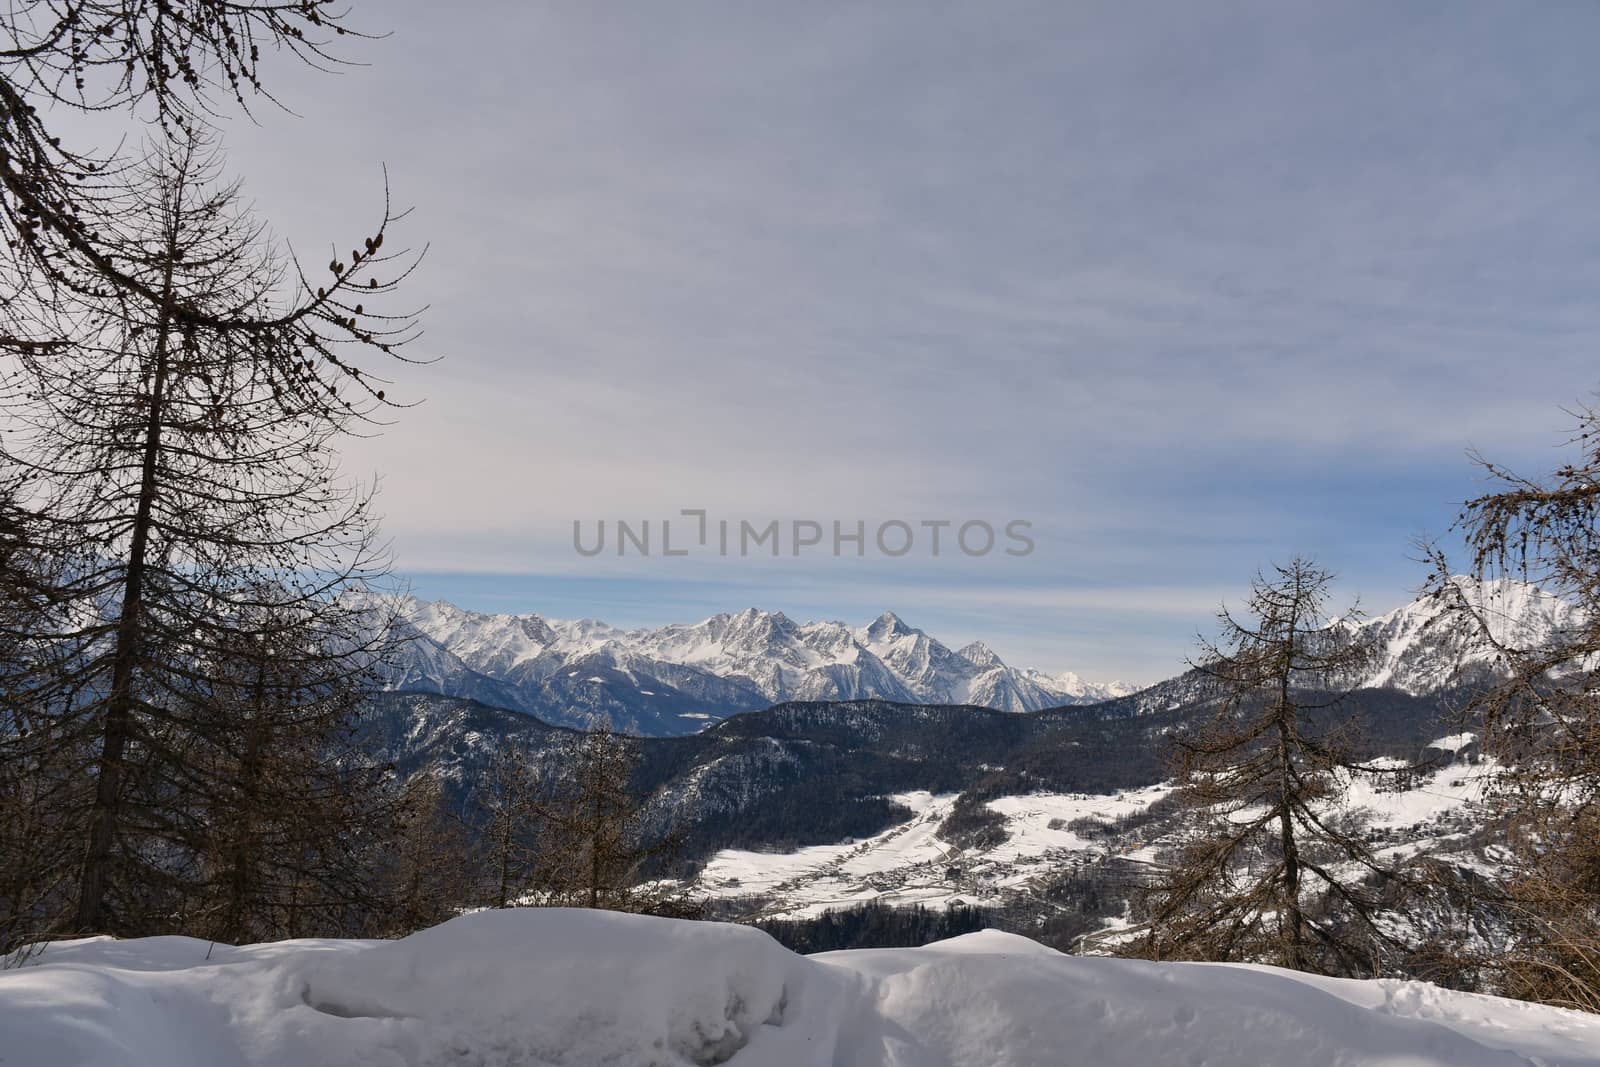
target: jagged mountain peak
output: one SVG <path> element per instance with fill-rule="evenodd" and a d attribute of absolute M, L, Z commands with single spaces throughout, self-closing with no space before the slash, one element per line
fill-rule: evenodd
<path fill-rule="evenodd" d="M 985 644 L 977 641 L 959 654 L 889 610 L 859 630 L 839 621 L 797 623 L 782 612 L 751 608 L 712 616 L 697 623 L 623 630 L 596 620 L 562 621 L 535 615 L 490 615 L 438 601 L 408 603 L 411 624 L 435 646 L 415 654 L 428 668 L 399 668 L 395 686 L 420 687 L 427 691 L 487 693 L 504 703 L 506 690 L 515 693 L 510 706 L 562 722 L 603 712 L 628 728 L 665 733 L 689 732 L 727 715 L 789 700 L 890 700 L 914 703 L 971 703 L 1012 711 L 1029 711 L 1117 695 L 1091 686 L 1060 689 L 1046 673 L 1010 668 Z"/>
<path fill-rule="evenodd" d="M 922 631 L 908 625 L 898 615 L 891 611 L 885 611 L 869 623 L 863 632 L 870 641 L 883 642 L 907 636 L 922 634 Z"/>
<path fill-rule="evenodd" d="M 986 669 L 1005 666 L 1000 657 L 985 643 L 980 640 L 972 642 L 958 650 L 957 654 L 978 667 Z"/>
<path fill-rule="evenodd" d="M 390 677 L 391 688 L 464 695 L 567 723 L 606 714 L 619 726 L 651 733 L 689 733 L 732 714 L 790 700 L 820 701 L 885 700 L 925 704 L 970 704 L 1017 712 L 1102 701 L 1131 694 L 1135 687 L 1116 682 L 1093 683 L 1072 672 L 1048 673 L 1009 666 L 981 639 L 954 651 L 889 610 L 860 629 L 838 621 L 796 623 L 782 612 L 748 608 L 692 623 L 624 630 L 596 620 L 561 621 L 533 614 L 500 615 L 471 611 L 443 601 L 424 602 L 408 598 L 398 601 L 419 637 Z M 1394 688 L 1418 696 L 1459 683 L 1465 670 L 1494 666 L 1494 651 L 1452 622 L 1442 597 L 1423 597 L 1372 618 L 1334 623 L 1366 630 L 1380 648 L 1375 668 L 1345 682 L 1354 687 Z M 1577 608 L 1535 586 L 1509 579 L 1485 582 L 1458 575 L 1448 588 L 1481 613 L 1500 639 L 1528 645 L 1554 640 L 1583 623 Z M 1145 690 L 1157 703 L 1181 677 Z"/>
<path fill-rule="evenodd" d="M 726 632 L 743 635 L 777 636 L 791 634 L 796 628 L 796 624 L 780 611 L 765 611 L 751 606 L 727 618 Z"/>

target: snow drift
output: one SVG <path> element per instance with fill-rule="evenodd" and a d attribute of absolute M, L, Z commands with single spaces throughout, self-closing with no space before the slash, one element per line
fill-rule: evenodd
<path fill-rule="evenodd" d="M 921 948 L 796 956 L 752 928 L 570 910 L 513 910 L 473 914 L 396 942 L 300 941 L 234 949 L 185 938 L 93 939 L 51 945 L 22 966 L 0 973 L 0 1064 L 10 1067 L 342 1067 L 346 1065 L 496 1067 L 617 1065 L 773 1067 L 1231 1067 L 1280 1064 L 1302 1067 L 1592 1067 L 1600 1064 L 1600 1018 L 1407 983 L 1320 980 L 1268 968 L 1146 963 L 1065 956 L 1013 935 L 984 932 Z"/>

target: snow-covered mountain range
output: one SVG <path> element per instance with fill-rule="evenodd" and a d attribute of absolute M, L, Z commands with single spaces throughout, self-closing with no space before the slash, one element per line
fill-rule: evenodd
<path fill-rule="evenodd" d="M 1571 603 L 1524 582 L 1504 578 L 1486 582 L 1465 576 L 1451 578 L 1456 603 L 1470 609 L 1488 630 L 1488 639 L 1449 610 L 1445 598 L 1420 598 L 1396 610 L 1362 620 L 1357 626 L 1376 647 L 1375 663 L 1363 677 L 1350 680 L 1356 685 L 1374 688 L 1397 688 L 1415 696 L 1435 692 L 1462 681 L 1463 675 L 1475 669 L 1494 669 L 1498 658 L 1495 643 L 1522 650 L 1559 644 L 1584 624 L 1581 613 Z"/>
<path fill-rule="evenodd" d="M 1215 712 L 1192 672 L 1127 695 L 1064 693 L 1066 680 L 1007 667 L 979 644 L 954 651 L 888 614 L 863 627 L 794 623 L 781 615 L 750 611 L 683 626 L 624 632 L 600 623 L 477 614 L 439 603 L 406 603 L 415 634 L 410 691 L 380 695 L 369 724 L 371 750 L 407 774 L 426 767 L 461 793 L 471 788 L 497 747 L 509 743 L 539 759 L 559 758 L 562 732 L 536 719 L 436 694 L 445 686 L 549 721 L 577 723 L 567 709 L 602 711 L 641 733 L 693 735 L 641 741 L 640 791 L 649 796 L 646 824 L 680 833 L 684 858 L 701 865 L 692 886 L 725 916 L 807 921 L 829 910 L 864 904 L 983 907 L 1054 937 L 1109 936 L 1124 923 L 1141 867 L 1180 845 L 1193 832 L 1192 815 L 1171 802 L 1162 755 L 1173 732 Z M 1479 751 L 1474 723 L 1460 719 L 1456 687 L 1495 667 L 1495 649 L 1462 627 L 1439 599 L 1421 599 L 1352 625 L 1377 648 L 1347 707 L 1360 726 L 1367 765 L 1406 772 L 1389 777 L 1353 778 L 1340 816 L 1358 820 L 1375 848 L 1418 851 L 1481 873 L 1499 870 L 1479 799 L 1498 765 Z M 1559 642 L 1584 621 L 1568 603 L 1520 583 L 1457 580 L 1453 587 L 1503 642 L 1525 648 Z M 1021 715 L 968 707 L 985 678 L 992 692 L 1027 693 L 1024 682 L 1070 706 Z M 720 709 L 741 698 L 770 709 L 730 718 Z M 877 686 L 901 694 L 893 704 L 871 696 Z"/>
<path fill-rule="evenodd" d="M 439 601 L 404 600 L 401 607 L 411 638 L 387 679 L 390 689 L 467 697 L 572 726 L 604 718 L 620 728 L 651 734 L 691 733 L 718 719 L 787 701 L 882 700 L 915 704 L 967 704 L 1014 712 L 1104 702 L 1136 691 L 1121 682 L 1094 684 L 1071 672 L 1056 674 L 1010 666 L 982 641 L 954 650 L 888 611 L 860 628 L 841 622 L 795 622 L 782 613 L 748 609 L 694 623 L 625 630 L 594 620 L 563 621 L 532 614 L 484 614 Z M 1394 688 L 1412 695 L 1432 694 L 1461 681 L 1465 672 L 1492 667 L 1496 650 L 1449 614 L 1440 598 L 1418 598 L 1405 606 L 1352 624 L 1377 648 L 1372 665 L 1363 675 L 1343 680 L 1349 687 Z M 1507 580 L 1483 583 L 1464 577 L 1453 580 L 1462 597 L 1490 626 L 1496 638 L 1526 647 L 1555 640 L 1582 622 L 1573 606 L 1526 583 Z M 1145 690 L 1153 707 L 1187 699 L 1188 682 L 1182 674 Z"/>
<path fill-rule="evenodd" d="M 1111 699 L 1134 691 L 1122 683 L 1093 684 L 1070 672 L 1055 674 L 1010 666 L 981 641 L 955 651 L 888 611 L 861 628 L 838 622 L 797 623 L 781 613 L 752 609 L 714 616 L 699 623 L 626 630 L 593 620 L 563 621 L 530 614 L 484 614 L 443 602 L 409 599 L 401 612 L 411 636 L 388 679 L 390 689 L 462 696 L 534 714 L 559 723 L 579 723 L 601 714 L 617 725 L 647 733 L 690 733 L 710 721 L 786 701 L 883 699 L 907 703 L 968 704 L 1018 712 Z"/>

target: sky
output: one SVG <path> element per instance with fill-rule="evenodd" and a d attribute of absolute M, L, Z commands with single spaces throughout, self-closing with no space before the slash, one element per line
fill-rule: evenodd
<path fill-rule="evenodd" d="M 1561 460 L 1572 408 L 1600 384 L 1600 79 L 1592 75 L 1600 7 L 1591 3 L 1227 3 L 471 3 L 357 2 L 349 24 L 388 35 L 339 47 L 356 64 L 332 75 L 277 62 L 267 78 L 284 106 L 223 124 L 229 164 L 277 235 L 311 262 L 370 233 L 386 168 L 396 200 L 415 209 L 390 239 L 429 248 L 410 290 L 426 312 L 428 366 L 395 369 L 392 395 L 414 402 L 385 433 L 345 450 L 351 475 L 375 477 L 398 572 L 417 594 L 483 609 L 656 625 L 754 606 L 861 624 L 888 608 L 954 647 L 981 637 L 1014 664 L 1148 682 L 1177 672 L 1223 600 L 1237 604 L 1256 568 L 1305 552 L 1339 573 L 1338 593 L 1378 612 L 1403 604 L 1424 578 L 1411 541 L 1446 533 L 1460 501 L 1484 489 L 1467 449 L 1534 473 Z M 697 521 L 682 509 L 706 509 L 709 521 L 783 522 L 781 555 L 660 554 L 661 519 L 680 546 Z M 967 556 L 947 540 L 961 523 L 1026 521 L 1031 553 Z M 652 555 L 615 555 L 616 520 L 653 525 Z M 892 559 L 870 542 L 879 523 L 907 522 L 916 546 Z M 868 530 L 866 557 L 831 553 L 832 522 Z M 796 518 L 821 524 L 824 544 L 793 556 L 787 534 Z M 603 518 L 614 541 L 592 559 L 574 551 L 573 522 L 590 541 Z M 952 522 L 935 559 L 922 522 Z"/>

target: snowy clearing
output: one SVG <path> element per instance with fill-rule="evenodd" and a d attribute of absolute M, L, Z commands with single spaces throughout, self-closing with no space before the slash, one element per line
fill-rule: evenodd
<path fill-rule="evenodd" d="M 1600 1063 L 1600 1018 L 1401 982 L 1328 981 L 1261 967 L 1147 963 L 1061 955 L 1014 935 L 985 931 L 918 949 L 856 951 L 801 958 L 750 927 L 552 909 L 478 912 L 397 942 L 294 942 L 234 949 L 180 937 L 54 944 L 25 966 L 0 973 L 0 1062 L 10 1067 L 429 1067 L 446 1064 L 479 1067 L 707 1067 L 1123 1067 L 1285 1065 L 1296 1067 L 1597 1067 Z"/>
<path fill-rule="evenodd" d="M 1107 844 L 1090 841 L 1067 827 L 1085 817 L 1110 821 L 1143 811 L 1172 790 L 1161 785 L 1109 795 L 1040 793 L 996 798 L 986 806 L 1006 819 L 1007 841 L 983 850 L 962 850 L 941 839 L 937 832 L 956 804 L 956 794 L 935 795 L 922 791 L 892 795 L 889 799 L 913 812 L 912 818 L 871 837 L 782 853 L 723 849 L 709 861 L 695 882 L 695 890 L 720 899 L 747 897 L 772 901 L 763 913 L 769 917 L 807 918 L 828 910 L 874 902 L 897 906 L 1000 905 L 1011 895 L 1026 894 L 1039 878 L 1059 870 L 1074 854 L 1104 856 L 1113 851 Z"/>
<path fill-rule="evenodd" d="M 997 906 L 1038 897 L 1040 888 L 1062 872 L 1117 860 L 1153 861 L 1160 845 L 1172 845 L 1188 823 L 1169 812 L 1140 825 L 1136 819 L 1173 793 L 1171 782 L 1109 794 L 1033 793 L 992 798 L 984 806 L 1004 819 L 1004 841 L 963 849 L 939 836 L 940 827 L 956 806 L 957 795 L 920 791 L 892 795 L 888 799 L 912 812 L 912 818 L 864 839 L 804 847 L 787 853 L 732 849 L 716 852 L 694 881 L 693 889 L 719 901 L 750 901 L 750 917 L 801 919 L 872 902 L 895 906 Z M 1493 760 L 1453 761 L 1432 770 L 1403 777 L 1344 776 L 1346 798 L 1331 812 L 1359 819 L 1371 832 L 1374 846 L 1387 856 L 1449 850 L 1455 837 L 1481 820 L 1474 812 L 1498 770 Z M 1250 808 L 1235 815 L 1242 821 L 1258 813 Z"/>

